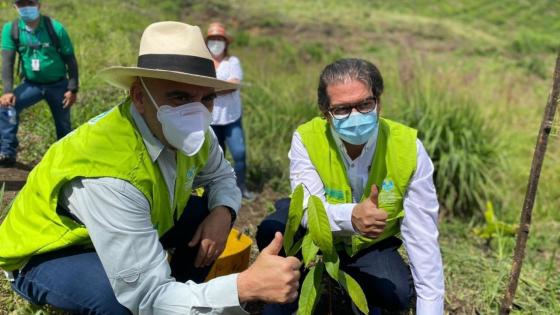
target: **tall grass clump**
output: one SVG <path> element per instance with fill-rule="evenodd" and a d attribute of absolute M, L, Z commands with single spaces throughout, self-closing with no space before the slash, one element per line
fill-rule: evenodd
<path fill-rule="evenodd" d="M 310 119 L 318 113 L 317 107 L 312 96 L 313 88 L 306 88 L 307 83 L 296 75 L 285 73 L 280 73 L 273 77 L 257 73 L 252 77 L 260 83 L 251 85 L 243 89 L 244 115 L 244 127 L 247 139 L 248 159 L 248 176 L 252 184 L 260 188 L 265 185 L 271 185 L 275 190 L 288 192 L 289 186 L 288 176 L 289 172 L 288 153 L 293 133 L 299 125 Z"/>
<path fill-rule="evenodd" d="M 430 84 L 428 79 L 423 85 L 414 86 L 408 91 L 402 91 L 401 99 L 403 111 L 403 119 L 406 123 L 419 131 L 419 137 L 422 141 L 434 164 L 434 179 L 441 205 L 452 215 L 469 216 L 484 208 L 486 201 L 493 196 L 496 189 L 492 175 L 501 167 L 501 145 L 494 130 L 490 128 L 473 101 L 456 95 L 446 89 L 442 89 Z"/>

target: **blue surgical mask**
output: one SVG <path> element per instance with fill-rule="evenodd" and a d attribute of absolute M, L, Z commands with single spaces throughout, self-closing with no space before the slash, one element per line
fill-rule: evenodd
<path fill-rule="evenodd" d="M 337 135 L 343 140 L 351 144 L 359 145 L 366 143 L 373 135 L 378 125 L 378 119 L 376 110 L 365 114 L 357 112 L 352 112 L 348 118 L 341 120 L 333 118 L 332 121 L 333 128 Z"/>
<path fill-rule="evenodd" d="M 25 6 L 27 7 L 22 7 L 18 8 L 18 12 L 21 18 L 26 22 L 28 22 L 35 21 L 39 16 L 40 15 L 38 6 Z"/>

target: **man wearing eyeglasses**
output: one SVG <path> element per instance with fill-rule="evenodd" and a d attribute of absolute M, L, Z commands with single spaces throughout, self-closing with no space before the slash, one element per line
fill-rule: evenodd
<path fill-rule="evenodd" d="M 2 70 L 3 92 L 0 98 L 0 167 L 10 167 L 15 164 L 18 144 L 17 135 L 20 112 L 44 99 L 48 103 L 55 123 L 56 133 L 58 139 L 63 137 L 71 131 L 70 108 L 76 101 L 79 86 L 78 75 L 78 67 L 71 41 L 63 25 L 57 21 L 40 13 L 41 3 L 37 0 L 14 0 L 14 8 L 18 11 L 19 18 L 4 25 L 2 32 Z M 13 90 L 14 67 L 24 81 Z M 16 66 L 16 52 L 20 56 Z"/>
<path fill-rule="evenodd" d="M 378 314 L 379 308 L 391 310 L 408 310 L 415 287 L 417 314 L 443 314 L 444 281 L 442 262 L 438 241 L 438 201 L 432 178 L 434 167 L 415 130 L 396 122 L 380 117 L 383 80 L 379 70 L 370 62 L 359 59 L 341 59 L 327 66 L 320 76 L 318 91 L 318 103 L 322 115 L 298 127 L 293 136 L 289 154 L 291 188 L 304 184 L 304 208 L 310 195 L 317 195 L 324 203 L 340 259 L 340 268 L 356 279 L 366 294 L 371 314 Z M 266 218 L 259 227 L 257 241 L 260 247 L 264 247 L 277 231 L 284 231 L 290 201 L 282 200 L 276 203 L 277 211 Z M 264 314 L 286 314 L 294 311 L 298 304 L 287 305 L 267 305 Z M 410 265 L 405 263 L 397 251 L 404 241 Z M 307 214 L 303 214 L 302 228 L 307 228 Z"/>

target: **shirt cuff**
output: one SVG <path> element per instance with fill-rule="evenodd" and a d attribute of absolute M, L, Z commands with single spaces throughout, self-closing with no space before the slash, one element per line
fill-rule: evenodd
<path fill-rule="evenodd" d="M 416 314 L 419 315 L 435 315 L 444 314 L 444 308 L 443 297 L 437 298 L 433 300 L 426 300 L 419 297 L 417 297 L 416 308 Z"/>
<path fill-rule="evenodd" d="M 7 82 L 6 81 L 8 80 L 4 81 L 2 94 L 11 93 L 13 93 L 13 81 Z"/>
<path fill-rule="evenodd" d="M 225 206 L 231 208 L 237 214 L 241 206 L 241 192 L 236 185 L 234 180 L 232 180 L 231 183 L 226 184 L 219 187 L 210 187 L 209 192 L 208 209 L 211 210 L 218 206 Z"/>
<path fill-rule="evenodd" d="M 237 203 L 235 198 L 219 198 L 219 200 L 215 200 L 209 201 L 208 208 L 209 211 L 219 206 L 223 206 L 231 209 L 236 215 L 238 212 L 240 207 L 239 203 Z"/>
<path fill-rule="evenodd" d="M 352 203 L 347 203 L 345 204 L 336 204 L 332 205 L 332 204 L 328 205 L 330 214 L 333 221 L 338 227 L 340 231 L 347 232 L 356 233 L 352 224 L 352 212 L 356 204 Z"/>
<path fill-rule="evenodd" d="M 248 315 L 249 313 L 244 310 L 239 301 L 237 282 L 238 274 L 232 274 L 212 279 L 207 283 L 206 294 L 207 303 L 215 308 L 221 308 L 225 313 L 235 315 Z"/>

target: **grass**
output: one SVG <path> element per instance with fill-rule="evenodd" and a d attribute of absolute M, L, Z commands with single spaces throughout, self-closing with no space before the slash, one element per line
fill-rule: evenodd
<path fill-rule="evenodd" d="M 486 124 L 484 118 L 477 109 L 473 100 L 465 99 L 434 84 L 434 79 L 425 74 L 423 81 L 405 87 L 401 92 L 401 96 L 398 100 L 402 103 L 401 108 L 407 108 L 403 112 L 403 120 L 409 125 L 419 130 L 419 137 L 423 142 L 427 151 L 434 162 L 434 180 L 439 196 L 440 203 L 448 214 L 471 217 L 477 209 L 482 209 L 487 200 L 494 197 L 496 188 L 492 179 L 492 174 L 501 172 L 503 143 L 492 135 L 496 132 Z"/>
<path fill-rule="evenodd" d="M 248 145 L 249 185 L 257 191 L 269 186 L 285 195 L 289 191 L 287 154 L 292 133 L 299 124 L 316 115 L 316 89 L 319 72 L 328 63 L 343 56 L 366 58 L 378 65 L 386 81 L 382 113 L 387 117 L 402 121 L 408 120 L 405 114 L 419 100 L 428 114 L 424 118 L 425 123 L 438 123 L 440 119 L 432 119 L 431 110 L 448 109 L 448 119 L 468 117 L 460 113 L 466 107 L 478 118 L 470 127 L 465 119 L 461 128 L 474 128 L 481 133 L 474 133 L 471 140 L 481 146 L 493 146 L 494 140 L 505 144 L 498 149 L 502 158 L 470 165 L 452 186 L 467 191 L 472 188 L 463 179 L 484 167 L 488 170 L 483 173 L 497 190 L 491 197 L 497 216 L 505 222 L 517 222 L 525 191 L 533 152 L 542 114 L 549 92 L 555 50 L 560 46 L 560 1 L 481 1 L 365 1 L 306 0 L 262 1 L 255 0 L 157 1 L 138 0 L 126 3 L 110 0 L 101 3 L 72 0 L 54 0 L 43 3 L 44 11 L 65 24 L 74 42 L 80 67 L 82 85 L 79 104 L 73 109 L 72 118 L 75 125 L 118 103 L 124 94 L 100 81 L 94 73 L 109 65 L 133 65 L 142 28 L 154 21 L 165 19 L 179 20 L 205 27 L 211 20 L 221 20 L 231 26 L 235 41 L 230 50 L 241 59 L 245 72 L 246 84 L 242 91 L 244 106 L 244 124 Z M 481 224 L 482 210 L 475 204 L 466 207 L 471 216 L 460 218 L 446 217 L 440 224 L 440 237 L 445 265 L 447 312 L 454 314 L 489 314 L 497 311 L 509 271 L 514 238 L 499 235 L 488 244 L 474 236 L 471 228 Z M 560 262 L 558 231 L 560 224 L 560 145 L 559 135 L 550 139 L 536 202 L 526 258 L 516 299 L 516 314 L 558 314 L 560 310 Z M 54 128 L 45 104 L 24 112 L 20 135 L 21 146 L 20 159 L 31 164 L 37 162 L 54 139 Z M 35 312 L 10 293 L 5 281 L 0 281 L 0 311 Z M 13 19 L 16 15 L 7 2 L 1 2 L 1 22 Z M 438 177 L 453 178 L 455 172 L 439 169 Z M 469 162 L 470 151 L 464 150 L 462 160 Z M 440 194 L 440 200 L 450 197 Z"/>
<path fill-rule="evenodd" d="M 473 237 L 469 229 L 464 229 L 464 222 L 452 220 L 441 225 L 441 234 L 448 235 L 441 240 L 442 253 L 445 261 L 446 289 L 447 310 L 451 313 L 464 314 L 490 314 L 497 313 L 503 295 L 503 291 L 511 269 L 510 255 L 516 242 L 512 237 L 498 236 L 490 244 Z M 547 235 L 547 230 L 552 227 L 541 223 L 535 224 L 531 240 L 528 245 L 529 253 L 541 253 L 537 255 L 527 255 L 515 300 L 514 314 L 556 314 L 560 307 L 560 301 L 558 300 L 560 277 L 554 269 L 559 267 L 557 258 L 544 254 L 543 243 L 553 244 L 559 240 L 557 236 Z"/>

